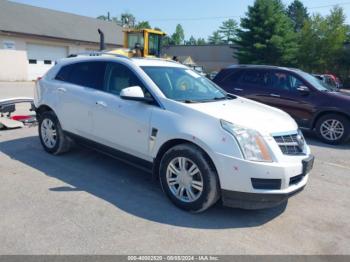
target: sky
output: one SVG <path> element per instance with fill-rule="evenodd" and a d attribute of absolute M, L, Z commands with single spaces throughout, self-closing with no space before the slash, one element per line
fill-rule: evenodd
<path fill-rule="evenodd" d="M 106 15 L 109 10 L 111 16 L 120 16 L 121 13 L 127 12 L 131 13 L 136 17 L 137 21 L 141 21 L 145 20 L 149 21 L 152 27 L 158 27 L 170 35 L 173 33 L 177 24 L 181 24 L 184 29 L 187 40 L 192 34 L 195 38 L 202 37 L 206 39 L 213 32 L 218 29 L 222 22 L 230 18 L 236 19 L 238 22 L 242 16 L 243 18 L 249 6 L 253 4 L 254 0 L 142 0 L 97 0 L 12 0 L 15 2 L 37 6 L 92 17 L 96 17 L 100 15 Z M 342 0 L 301 0 L 309 9 L 310 13 L 318 13 L 325 15 L 329 13 L 333 5 L 338 4 L 343 7 L 347 16 L 347 23 L 350 23 L 350 1 Z M 293 0 L 282 0 L 287 6 Z"/>

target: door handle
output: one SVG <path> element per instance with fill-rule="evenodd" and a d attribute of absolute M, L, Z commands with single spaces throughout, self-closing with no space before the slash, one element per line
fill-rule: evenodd
<path fill-rule="evenodd" d="M 234 88 L 235 91 L 239 91 L 240 92 L 244 91 L 244 89 L 238 88 Z"/>
<path fill-rule="evenodd" d="M 270 94 L 271 97 L 275 97 L 280 98 L 280 95 L 276 94 Z"/>
<path fill-rule="evenodd" d="M 66 88 L 61 87 L 57 89 L 58 91 L 62 93 L 66 93 L 67 92 Z"/>
<path fill-rule="evenodd" d="M 97 105 L 101 107 L 106 108 L 107 106 L 107 104 L 105 102 L 101 101 L 97 101 L 96 104 Z"/>

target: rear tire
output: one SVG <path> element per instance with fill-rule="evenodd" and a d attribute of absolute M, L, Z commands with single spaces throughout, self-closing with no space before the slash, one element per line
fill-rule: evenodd
<path fill-rule="evenodd" d="M 315 128 L 316 133 L 320 140 L 327 144 L 336 145 L 344 143 L 349 139 L 350 131 L 350 124 L 347 118 L 340 115 L 334 114 L 329 114 L 321 117 L 317 122 Z"/>
<path fill-rule="evenodd" d="M 57 117 L 52 111 L 48 111 L 40 114 L 38 128 L 40 141 L 46 152 L 56 155 L 62 154 L 69 151 L 71 147 L 72 142 L 64 133 Z"/>
<path fill-rule="evenodd" d="M 210 164 L 207 156 L 202 150 L 191 144 L 183 144 L 174 147 L 168 150 L 161 159 L 159 176 L 162 188 L 165 193 L 172 202 L 178 207 L 184 210 L 197 213 L 205 211 L 214 204 L 216 203 L 220 195 L 220 190 L 218 177 L 215 170 Z"/>

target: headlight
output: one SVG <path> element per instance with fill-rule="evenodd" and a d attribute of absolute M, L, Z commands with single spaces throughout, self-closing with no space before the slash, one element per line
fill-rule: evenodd
<path fill-rule="evenodd" d="M 265 141 L 258 131 L 238 126 L 226 121 L 221 120 L 221 127 L 235 137 L 241 149 L 243 155 L 246 160 L 254 161 L 267 162 L 272 162 L 272 158 L 270 154 L 270 151 Z"/>

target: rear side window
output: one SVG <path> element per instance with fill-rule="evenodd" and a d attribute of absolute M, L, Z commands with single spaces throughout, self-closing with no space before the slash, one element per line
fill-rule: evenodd
<path fill-rule="evenodd" d="M 61 68 L 55 79 L 90 88 L 101 90 L 103 89 L 104 77 L 107 64 L 106 62 L 98 61 L 92 62 L 85 62 L 77 63 L 65 66 Z"/>
<path fill-rule="evenodd" d="M 58 73 L 55 78 L 57 80 L 68 82 L 68 78 L 72 68 L 72 65 L 66 65 L 68 66 L 63 66 Z"/>
<path fill-rule="evenodd" d="M 233 69 L 235 70 L 230 70 L 229 74 L 226 75 L 222 81 L 223 84 L 226 85 L 231 85 L 237 83 L 237 81 L 241 78 L 243 71 L 238 69 Z"/>
<path fill-rule="evenodd" d="M 224 82 L 222 81 L 228 77 L 226 76 L 228 76 L 232 73 L 232 69 L 224 69 L 222 70 L 217 74 L 213 80 L 213 82 L 217 83 L 218 84 Z"/>
<path fill-rule="evenodd" d="M 261 70 L 247 70 L 241 77 L 239 82 L 244 84 L 258 86 L 265 86 L 268 84 L 269 76 L 267 71 Z"/>
<path fill-rule="evenodd" d="M 82 86 L 96 89 L 101 90 L 103 89 L 104 77 L 107 63 L 99 61 L 100 62 L 85 62 L 74 64 L 71 70 L 68 80 L 71 83 Z"/>

